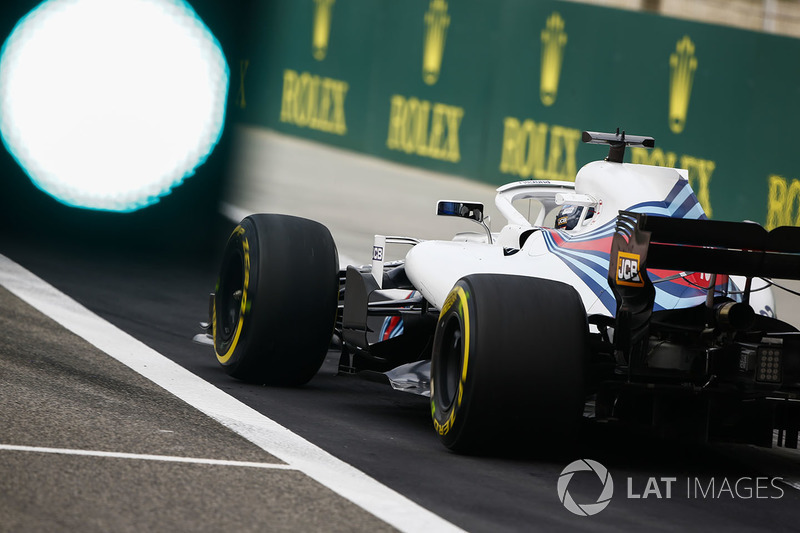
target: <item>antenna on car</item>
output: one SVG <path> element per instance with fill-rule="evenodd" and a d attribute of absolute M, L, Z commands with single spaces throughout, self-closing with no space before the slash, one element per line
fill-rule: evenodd
<path fill-rule="evenodd" d="M 618 127 L 615 133 L 605 133 L 584 131 L 582 134 L 582 142 L 590 144 L 610 144 L 609 153 L 605 160 L 611 162 L 622 163 L 623 161 L 626 146 L 639 146 L 647 148 L 653 148 L 655 144 L 654 138 L 645 136 L 627 135 L 624 130 L 621 133 Z"/>

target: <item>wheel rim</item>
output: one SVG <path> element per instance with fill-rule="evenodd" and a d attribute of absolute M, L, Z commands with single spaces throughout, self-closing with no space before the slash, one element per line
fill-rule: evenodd
<path fill-rule="evenodd" d="M 244 279 L 243 278 L 243 262 L 240 254 L 234 254 L 226 264 L 221 276 L 218 297 L 218 322 L 217 332 L 223 342 L 229 341 L 234 334 L 241 312 L 241 303 Z"/>
<path fill-rule="evenodd" d="M 463 351 L 461 325 L 457 317 L 453 316 L 447 323 L 443 338 L 441 364 L 437 373 L 437 385 L 443 409 L 448 410 L 455 402 L 459 387 L 463 362 Z"/>

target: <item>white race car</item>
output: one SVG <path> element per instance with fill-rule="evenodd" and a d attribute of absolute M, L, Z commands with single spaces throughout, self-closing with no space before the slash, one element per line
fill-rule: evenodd
<path fill-rule="evenodd" d="M 529 180 L 499 187 L 495 204 L 508 223 L 496 234 L 485 223 L 482 203 L 440 200 L 436 213 L 472 220 L 482 226 L 477 232 L 459 233 L 450 242 L 376 235 L 372 265 L 339 270 L 337 249 L 329 231 L 319 223 L 291 216 L 262 214 L 246 217 L 229 238 L 211 304 L 209 324 L 218 361 L 229 374 L 242 380 L 283 386 L 305 384 L 318 371 L 332 344 L 341 350 L 340 373 L 384 373 L 394 388 L 430 396 L 433 425 L 446 447 L 466 452 L 513 442 L 534 446 L 556 444 L 578 429 L 585 418 L 654 427 L 664 434 L 690 434 L 706 439 L 731 439 L 772 446 L 774 429 L 779 429 L 779 444 L 796 448 L 800 416 L 800 333 L 776 318 L 769 277 L 800 279 L 800 228 L 782 227 L 768 232 L 756 223 L 708 221 L 683 170 L 622 163 L 626 145 L 653 147 L 653 138 L 584 131 L 583 141 L 611 145 L 607 159 L 583 166 L 573 182 Z M 403 261 L 384 262 L 386 245 L 411 245 Z M 530 218 L 514 207 L 522 201 L 537 206 Z"/>

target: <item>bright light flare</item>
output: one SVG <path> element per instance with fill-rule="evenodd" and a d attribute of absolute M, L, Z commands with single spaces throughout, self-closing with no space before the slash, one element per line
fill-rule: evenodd
<path fill-rule="evenodd" d="M 195 172 L 212 151 L 222 133 L 230 72 L 218 42 L 190 6 L 182 0 L 47 0 L 21 19 L 0 50 L 0 134 L 7 149 L 39 188 L 66 204 L 85 208 L 115 211 L 132 211 L 153 203 Z"/>

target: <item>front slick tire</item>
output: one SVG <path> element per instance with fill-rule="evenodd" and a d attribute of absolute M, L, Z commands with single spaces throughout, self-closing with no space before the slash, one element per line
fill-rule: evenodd
<path fill-rule="evenodd" d="M 464 453 L 528 452 L 533 451 L 552 452 L 557 445 L 573 437 L 579 428 L 585 399 L 584 386 L 588 328 L 585 311 L 578 293 L 570 286 L 559 282 L 522 276 L 478 274 L 465 277 L 458 281 L 448 296 L 440 314 L 434 338 L 431 375 L 431 404 L 434 427 L 445 447 Z"/>
<path fill-rule="evenodd" d="M 338 302 L 338 253 L 330 233 L 326 227 L 314 221 L 286 215 L 259 214 L 246 217 L 231 235 L 226 245 L 214 300 L 213 321 L 214 345 L 218 361 L 229 375 L 248 382 L 281 386 L 298 386 L 306 383 L 316 374 L 326 355 L 334 327 Z"/>

